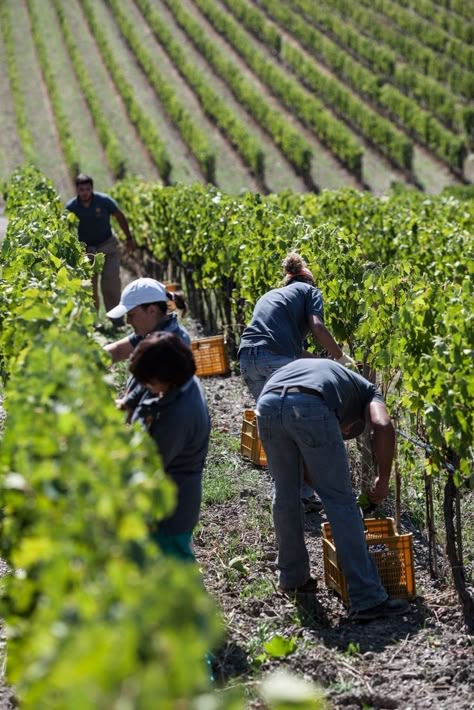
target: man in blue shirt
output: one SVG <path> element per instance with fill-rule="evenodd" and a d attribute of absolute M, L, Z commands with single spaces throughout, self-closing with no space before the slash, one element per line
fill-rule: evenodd
<path fill-rule="evenodd" d="M 121 290 L 120 275 L 120 256 L 117 239 L 113 233 L 110 221 L 110 215 L 115 218 L 126 236 L 126 246 L 129 251 L 133 250 L 134 246 L 127 219 L 113 199 L 106 194 L 93 191 L 93 180 L 90 176 L 80 173 L 76 179 L 76 187 L 77 195 L 66 204 L 66 208 L 77 216 L 79 220 L 78 233 L 79 240 L 85 244 L 88 256 L 92 262 L 96 253 L 102 253 L 106 257 L 101 275 L 101 290 L 106 311 L 110 310 L 119 303 Z M 94 274 L 92 283 L 94 301 L 97 311 L 99 308 L 98 283 L 98 274 Z M 116 324 L 124 322 L 120 319 Z"/>
<path fill-rule="evenodd" d="M 375 386 L 357 373 L 329 359 L 298 359 L 277 370 L 265 383 L 257 403 L 258 430 L 266 453 L 269 471 L 274 481 L 273 517 L 278 549 L 279 584 L 283 592 L 315 592 L 317 583 L 311 578 L 309 558 L 304 538 L 304 527 L 300 499 L 303 460 L 309 474 L 312 485 L 321 499 L 330 524 L 341 566 L 347 580 L 351 609 L 350 619 L 364 621 L 409 611 L 408 603 L 400 599 L 389 599 L 379 577 L 374 561 L 368 554 L 363 524 L 354 496 L 344 440 L 354 438 L 362 433 L 366 425 L 371 429 L 373 450 L 377 467 L 377 476 L 368 497 L 372 503 L 379 503 L 387 496 L 395 442 L 395 432 L 381 395 Z"/>

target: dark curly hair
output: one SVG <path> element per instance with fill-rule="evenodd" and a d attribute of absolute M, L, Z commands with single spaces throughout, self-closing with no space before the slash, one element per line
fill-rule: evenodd
<path fill-rule="evenodd" d="M 290 252 L 284 259 L 282 263 L 284 274 L 284 284 L 287 285 L 294 282 L 303 282 L 315 286 L 315 281 L 313 275 L 307 267 L 307 264 L 299 254 L 295 252 Z"/>
<path fill-rule="evenodd" d="M 176 335 L 167 332 L 151 333 L 140 342 L 131 355 L 129 365 L 130 372 L 140 384 L 146 385 L 154 380 L 176 386 L 181 386 L 191 378 L 196 372 L 196 366 L 192 350 Z"/>

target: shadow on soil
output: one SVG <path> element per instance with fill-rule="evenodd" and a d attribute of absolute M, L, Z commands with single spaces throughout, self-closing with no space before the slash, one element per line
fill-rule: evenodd
<path fill-rule="evenodd" d="M 314 595 L 299 595 L 295 601 L 301 625 L 315 632 L 319 642 L 329 648 L 345 652 L 350 644 L 356 645 L 360 654 L 368 652 L 378 653 L 402 640 L 405 641 L 423 629 L 428 618 L 432 617 L 432 613 L 419 598 L 413 603 L 411 610 L 407 615 L 389 619 L 376 620 L 362 624 L 344 620 L 333 625 L 324 607 Z M 216 681 L 223 684 L 232 678 L 247 675 L 251 669 L 248 662 L 246 650 L 229 640 L 222 645 L 215 653 L 213 668 Z"/>
<path fill-rule="evenodd" d="M 300 620 L 302 625 L 317 632 L 318 640 L 329 648 L 333 648 L 343 651 L 347 649 L 349 643 L 358 644 L 360 653 L 371 652 L 379 652 L 398 641 L 414 635 L 424 628 L 427 618 L 432 617 L 432 612 L 418 598 L 411 606 L 411 610 L 407 615 L 361 623 L 352 622 L 344 619 L 333 625 L 327 615 L 325 609 L 315 596 L 305 599 L 298 599 L 297 603 Z"/>

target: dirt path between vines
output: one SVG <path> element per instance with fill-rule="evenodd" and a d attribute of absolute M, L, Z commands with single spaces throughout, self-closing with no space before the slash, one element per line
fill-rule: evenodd
<path fill-rule="evenodd" d="M 403 532 L 413 532 L 415 574 L 418 596 L 406 617 L 358 625 L 347 621 L 347 612 L 337 596 L 325 587 L 321 535 L 321 524 L 326 518 L 318 513 L 306 514 L 306 537 L 314 576 L 318 579 L 319 591 L 306 608 L 298 607 L 276 591 L 275 543 L 270 511 L 271 487 L 268 473 L 245 462 L 237 451 L 229 451 L 225 458 L 226 473 L 235 487 L 235 497 L 221 504 L 205 505 L 196 541 L 196 552 L 208 591 L 214 596 L 223 614 L 227 637 L 217 654 L 216 675 L 220 682 L 232 685 L 244 684 L 249 696 L 249 708 L 264 708 L 251 692 L 255 683 L 269 670 L 282 667 L 322 685 L 333 708 L 472 710 L 474 693 L 474 639 L 465 633 L 459 605 L 448 580 L 433 580 L 430 575 L 426 540 L 412 524 L 407 511 L 403 516 Z M 239 377 L 233 375 L 226 378 L 207 378 L 203 382 L 215 429 L 240 439 L 242 410 L 253 404 Z M 284 659 L 261 658 L 264 644 L 274 633 L 295 641 L 295 651 Z M 228 562 L 240 556 L 242 563 L 233 568 Z M 249 472 L 254 474 L 249 485 Z"/>

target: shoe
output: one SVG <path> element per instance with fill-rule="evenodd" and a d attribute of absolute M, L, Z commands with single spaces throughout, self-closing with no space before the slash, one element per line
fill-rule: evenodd
<path fill-rule="evenodd" d="M 397 598 L 388 598 L 387 600 L 373 607 L 359 611 L 354 611 L 349 613 L 348 620 L 356 622 L 365 622 L 380 618 L 404 614 L 408 613 L 410 610 L 410 605 L 406 600 Z"/>
<path fill-rule="evenodd" d="M 305 513 L 317 512 L 321 512 L 323 510 L 323 506 L 321 501 L 319 497 L 315 494 L 314 494 L 309 497 L 302 497 L 301 501 Z"/>
<path fill-rule="evenodd" d="M 310 577 L 304 584 L 297 587 L 289 588 L 278 587 L 279 591 L 289 596 L 293 596 L 301 594 L 315 594 L 317 591 L 317 582 L 314 578 Z"/>

